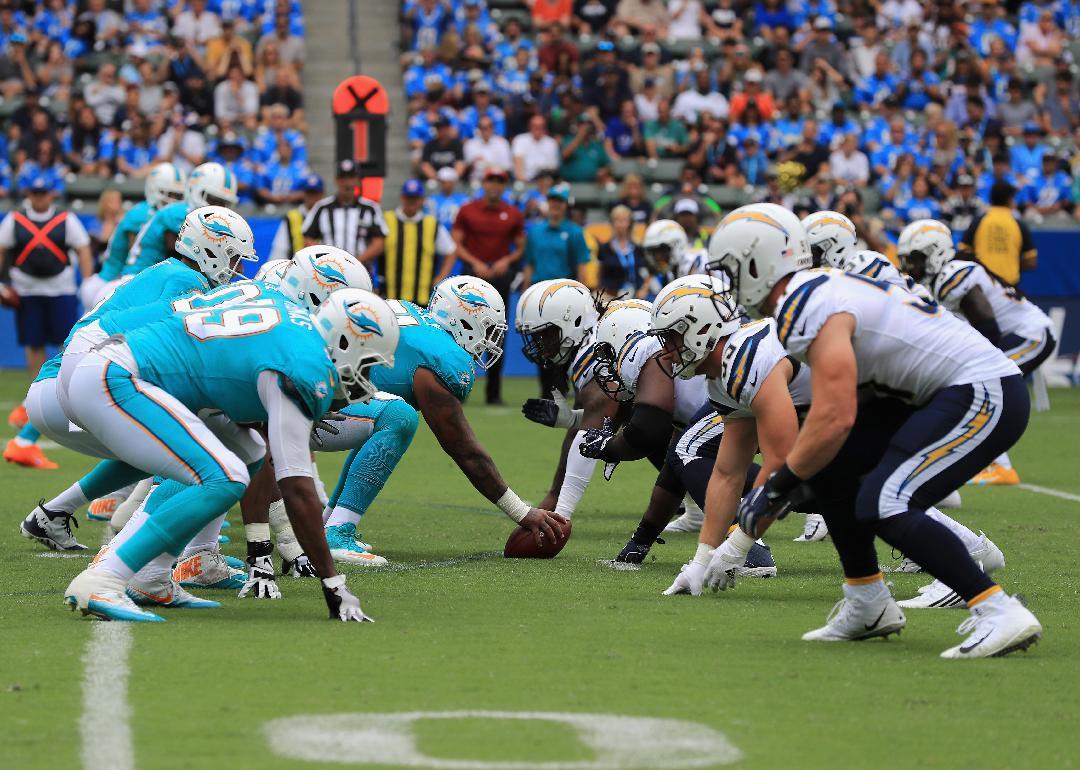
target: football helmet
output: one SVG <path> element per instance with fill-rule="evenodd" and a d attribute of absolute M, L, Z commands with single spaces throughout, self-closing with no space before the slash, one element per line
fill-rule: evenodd
<path fill-rule="evenodd" d="M 231 210 L 220 206 L 204 206 L 188 213 L 179 231 L 174 249 L 180 256 L 194 261 L 200 271 L 215 285 L 228 283 L 242 274 L 240 263 L 257 261 L 252 230 L 244 218 Z"/>
<path fill-rule="evenodd" d="M 457 276 L 444 279 L 434 287 L 428 305 L 427 310 L 432 319 L 453 336 L 458 345 L 468 352 L 480 367 L 486 369 L 493 365 L 503 355 L 502 345 L 507 328 L 504 300 L 490 283 L 472 276 Z"/>
<path fill-rule="evenodd" d="M 396 316 L 386 301 L 369 291 L 353 288 L 344 288 L 334 292 L 322 303 L 314 317 L 316 326 L 326 343 L 339 378 L 335 396 L 350 403 L 363 403 L 369 400 L 377 389 L 370 379 L 370 368 L 380 365 L 392 367 L 400 333 Z"/>
<path fill-rule="evenodd" d="M 238 183 L 235 175 L 219 163 L 207 162 L 196 167 L 187 178 L 185 197 L 190 210 L 209 205 L 231 208 L 236 205 L 238 198 Z"/>
<path fill-rule="evenodd" d="M 542 366 L 557 366 L 569 361 L 595 323 L 596 311 L 588 288 L 576 280 L 556 279 L 537 283 L 529 287 L 520 297 L 517 308 L 515 325 L 523 340 L 522 350 L 527 359 Z"/>
<path fill-rule="evenodd" d="M 689 246 L 689 241 L 681 225 L 671 219 L 660 219 L 649 225 L 644 234 L 642 242 L 642 247 L 647 258 L 660 274 L 675 269 L 682 265 Z"/>
<path fill-rule="evenodd" d="M 253 279 L 275 287 L 279 286 L 285 272 L 292 263 L 291 259 L 278 259 L 274 260 L 270 260 L 262 264 L 256 273 Z"/>
<path fill-rule="evenodd" d="M 931 219 L 923 219 L 912 222 L 902 230 L 899 237 L 897 251 L 903 270 L 916 280 L 929 286 L 941 272 L 946 264 L 954 258 L 955 254 L 951 229 L 942 222 Z"/>
<path fill-rule="evenodd" d="M 825 210 L 811 214 L 801 220 L 811 251 L 815 267 L 830 267 L 846 270 L 850 258 L 856 250 L 857 238 L 856 228 L 849 218 L 838 212 Z"/>
<path fill-rule="evenodd" d="M 753 312 L 759 312 L 759 307 L 777 282 L 792 273 L 812 267 L 812 255 L 802 224 L 792 212 L 775 204 L 761 203 L 743 206 L 731 212 L 720 222 L 709 241 L 710 270 L 725 273 L 735 300 Z"/>
<path fill-rule="evenodd" d="M 168 162 L 163 162 L 155 165 L 147 175 L 145 180 L 144 189 L 145 199 L 152 208 L 159 209 L 171 203 L 185 200 L 186 178 L 183 172 L 173 164 Z"/>
<path fill-rule="evenodd" d="M 636 382 L 624 379 L 619 364 L 634 345 L 643 339 L 649 327 L 652 309 L 651 303 L 640 300 L 634 300 L 612 304 L 597 323 L 593 349 L 594 361 L 593 378 L 609 398 L 619 401 L 632 400 L 636 391 Z"/>
<path fill-rule="evenodd" d="M 697 365 L 715 349 L 721 339 L 735 332 L 740 327 L 742 319 L 735 301 L 722 278 L 705 275 L 692 275 L 670 282 L 656 297 L 650 321 L 649 333 L 662 339 L 666 353 L 672 358 L 670 376 L 688 379 L 696 375 Z"/>
<path fill-rule="evenodd" d="M 314 313 L 333 291 L 345 288 L 355 288 L 372 291 L 372 281 L 366 268 L 354 257 L 344 250 L 329 245 L 316 245 L 303 248 L 295 254 L 282 276 L 279 289 L 290 300 L 307 308 Z"/>

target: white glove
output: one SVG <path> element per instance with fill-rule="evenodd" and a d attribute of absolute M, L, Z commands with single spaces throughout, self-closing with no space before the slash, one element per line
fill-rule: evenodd
<path fill-rule="evenodd" d="M 260 556 L 250 562 L 249 576 L 237 597 L 242 599 L 251 596 L 258 599 L 281 599 L 282 595 L 276 583 L 271 557 L 267 556 Z"/>
<path fill-rule="evenodd" d="M 691 561 L 681 567 L 681 571 L 671 586 L 662 593 L 667 596 L 679 594 L 689 594 L 693 596 L 701 596 L 703 589 L 703 583 L 706 567 L 695 560 Z"/>
<path fill-rule="evenodd" d="M 337 618 L 344 622 L 374 622 L 373 618 L 365 615 L 360 605 L 358 598 L 347 589 L 342 575 L 334 578 L 323 579 L 323 585 L 324 597 L 328 606 L 330 619 Z M 327 581 L 331 582 L 332 588 L 326 585 Z"/>
<path fill-rule="evenodd" d="M 97 273 L 84 279 L 78 290 L 78 297 L 85 311 L 89 311 L 95 306 L 95 302 L 104 282 Z"/>
<path fill-rule="evenodd" d="M 745 555 L 734 552 L 727 540 L 721 546 L 714 550 L 709 565 L 705 568 L 704 575 L 705 584 L 709 586 L 713 591 L 724 590 L 735 587 L 736 582 L 735 569 L 742 566 L 745 561 Z"/>

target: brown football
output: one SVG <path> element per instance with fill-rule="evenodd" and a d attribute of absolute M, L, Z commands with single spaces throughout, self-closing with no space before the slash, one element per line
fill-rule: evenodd
<path fill-rule="evenodd" d="M 523 527 L 516 528 L 510 535 L 504 547 L 504 558 L 513 558 L 550 559 L 557 555 L 564 547 L 570 536 L 572 528 L 571 522 L 569 520 L 554 543 L 545 538 L 541 547 L 537 547 L 531 531 Z"/>

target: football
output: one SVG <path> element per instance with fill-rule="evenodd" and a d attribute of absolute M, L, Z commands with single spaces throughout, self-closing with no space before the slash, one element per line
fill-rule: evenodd
<path fill-rule="evenodd" d="M 5 285 L 0 285 L 0 305 L 13 309 L 19 308 L 20 303 L 20 299 L 19 295 L 12 287 Z"/>
<path fill-rule="evenodd" d="M 573 524 L 568 520 L 566 525 L 555 541 L 551 542 L 545 538 L 543 543 L 539 548 L 536 544 L 531 531 L 523 527 L 516 528 L 509 536 L 504 547 L 504 558 L 513 558 L 549 559 L 555 557 L 564 547 L 570 536 Z"/>

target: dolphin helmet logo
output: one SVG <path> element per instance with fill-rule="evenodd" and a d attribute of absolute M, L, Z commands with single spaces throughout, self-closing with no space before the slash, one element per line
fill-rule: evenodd
<path fill-rule="evenodd" d="M 461 308 L 470 313 L 478 312 L 481 308 L 489 308 L 491 307 L 487 300 L 482 296 L 477 289 L 464 285 L 460 289 L 450 285 L 450 290 L 458 300 Z"/>
<path fill-rule="evenodd" d="M 335 286 L 348 287 L 348 281 L 338 265 L 331 258 L 316 258 L 311 260 L 311 266 L 313 270 L 315 279 L 322 287 L 327 288 Z"/>
<path fill-rule="evenodd" d="M 345 314 L 355 329 L 350 328 L 354 335 L 361 338 L 367 338 L 373 335 L 383 336 L 383 331 L 377 321 L 370 315 L 371 309 L 359 303 L 355 303 L 351 305 L 345 305 L 344 310 Z"/>
<path fill-rule="evenodd" d="M 221 241 L 228 237 L 236 238 L 237 236 L 224 220 L 218 215 L 212 213 L 208 215 L 200 214 L 198 218 L 200 224 L 204 229 L 205 235 L 210 239 L 214 241 Z"/>

